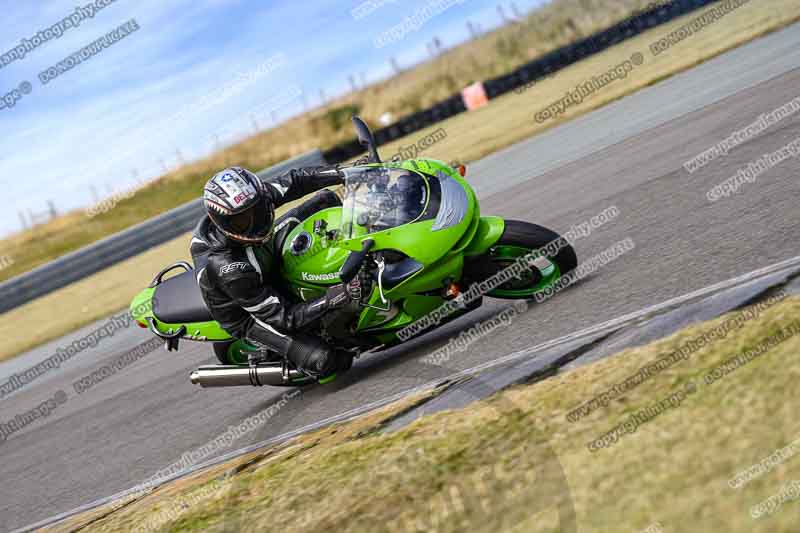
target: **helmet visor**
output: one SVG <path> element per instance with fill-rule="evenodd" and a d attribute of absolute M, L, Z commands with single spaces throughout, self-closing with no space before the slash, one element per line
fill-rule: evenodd
<path fill-rule="evenodd" d="M 268 237 L 272 229 L 274 215 L 271 206 L 268 202 L 261 201 L 248 209 L 237 214 L 224 216 L 212 216 L 213 222 L 230 237 L 234 239 L 248 242 L 263 241 Z"/>

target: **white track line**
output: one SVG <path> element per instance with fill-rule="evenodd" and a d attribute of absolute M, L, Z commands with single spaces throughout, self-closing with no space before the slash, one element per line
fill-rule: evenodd
<path fill-rule="evenodd" d="M 285 441 L 289 439 L 334 423 L 348 420 L 414 394 L 435 388 L 445 382 L 456 380 L 533 355 L 537 352 L 621 327 L 626 324 L 637 320 L 721 291 L 750 282 L 769 275 L 800 266 L 800 256 L 798 256 L 692 292 L 643 309 L 584 329 L 504 356 L 406 390 L 297 429 L 249 446 L 241 448 L 195 466 L 185 472 L 166 478 L 160 484 L 166 483 L 259 449 Z M 12 533 L 25 532 L 50 525 L 82 512 L 110 503 L 141 491 L 142 484 L 111 496 L 106 497 L 55 516 L 16 530 Z"/>

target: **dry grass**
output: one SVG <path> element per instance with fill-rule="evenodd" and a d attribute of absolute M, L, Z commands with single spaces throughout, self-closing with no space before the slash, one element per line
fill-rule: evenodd
<path fill-rule="evenodd" d="M 328 115 L 347 106 L 355 105 L 362 116 L 375 125 L 380 114 L 390 110 L 398 119 L 450 96 L 474 80 L 490 78 L 508 71 L 544 53 L 616 23 L 651 2 L 643 0 L 554 0 L 551 5 L 533 14 L 524 23 L 496 31 L 444 53 L 436 59 L 351 95 L 332 101 L 325 107 L 289 121 L 276 129 L 267 130 L 202 160 L 182 166 L 118 205 L 111 212 L 89 219 L 81 212 L 70 213 L 48 223 L 0 241 L 0 250 L 14 259 L 14 265 L 0 271 L 0 281 L 7 279 L 196 198 L 205 180 L 216 171 L 232 164 L 261 169 L 316 147 L 327 148 L 351 138 L 354 134 L 347 121 L 335 130 Z"/>
<path fill-rule="evenodd" d="M 160 531 L 330 531 L 353 532 L 414 531 L 526 531 L 553 531 L 559 524 L 559 510 L 574 509 L 578 530 L 597 532 L 639 531 L 658 521 L 669 531 L 775 532 L 795 530 L 798 502 L 784 504 L 774 515 L 756 521 L 750 517 L 750 508 L 778 491 L 785 482 L 800 475 L 800 458 L 791 459 L 737 491 L 726 484 L 731 477 L 800 437 L 800 424 L 796 422 L 799 336 L 793 337 L 712 385 L 703 385 L 703 375 L 732 356 L 757 347 L 781 330 L 798 325 L 800 298 L 789 298 L 728 335 L 709 344 L 686 360 L 664 371 L 588 417 L 571 424 L 564 418 L 571 409 L 722 322 L 723 318 L 696 326 L 650 345 L 628 350 L 600 362 L 533 385 L 517 387 L 461 410 L 424 417 L 402 431 L 384 435 L 370 430 L 381 418 L 335 426 L 295 440 L 283 451 L 267 451 L 227 482 L 224 488 L 193 504 Z M 683 388 L 689 380 L 698 384 L 698 391 L 680 405 L 639 427 L 612 447 L 590 454 L 586 444 L 627 419 L 629 415 Z M 174 495 L 134 504 L 81 531 L 124 531 L 156 515 L 159 508 L 179 502 L 182 496 Z M 198 491 L 206 478 L 183 490 Z M 561 521 L 559 531 L 569 531 Z"/>
<path fill-rule="evenodd" d="M 346 424 L 306 434 L 271 448 L 249 453 L 227 462 L 164 485 L 145 495 L 134 496 L 82 513 L 45 530 L 54 533 L 80 530 L 92 522 L 94 528 L 107 531 L 122 530 L 130 531 L 141 525 L 142 509 L 149 509 L 147 517 L 154 522 L 163 522 L 158 512 L 173 509 L 181 501 L 209 486 L 221 488 L 208 495 L 210 499 L 226 498 L 232 486 L 232 476 L 272 462 L 280 462 L 301 457 L 302 453 L 324 442 L 326 446 L 337 445 L 365 436 L 381 425 L 431 396 L 436 391 L 423 391 L 362 416 Z"/>
<path fill-rule="evenodd" d="M 449 136 L 420 155 L 449 161 L 456 159 L 471 161 L 627 95 L 765 33 L 784 26 L 798 18 L 797 0 L 761 0 L 744 5 L 715 24 L 654 59 L 646 49 L 651 42 L 697 15 L 691 15 L 653 30 L 562 71 L 519 95 L 511 93 L 492 101 L 489 105 L 474 112 L 459 115 L 433 127 L 380 148 L 385 157 L 438 128 L 444 128 Z M 0 316 L 0 333 L 11 339 L 0 350 L 1 361 L 125 307 L 135 294 L 167 263 L 186 258 L 188 237 L 182 237 Z M 637 51 L 644 53 L 647 60 L 624 80 L 616 82 L 572 109 L 556 121 L 538 125 L 532 118 L 545 105 L 563 96 L 565 91 L 590 77 L 601 73 Z M 19 323 L 40 324 L 36 338 L 14 336 Z M 75 302 L 82 302 L 77 313 Z"/>
<path fill-rule="evenodd" d="M 475 111 L 459 115 L 407 138 L 381 148 L 383 154 L 394 154 L 401 145 L 409 145 L 409 139 L 418 139 L 441 127 L 445 128 L 448 134 L 447 138 L 431 147 L 423 156 L 446 160 L 472 161 L 584 114 L 694 66 L 757 37 L 800 19 L 798 0 L 766 0 L 747 4 L 704 30 L 654 58 L 648 49 L 649 44 L 679 27 L 700 14 L 702 10 L 647 32 L 561 71 L 520 94 L 510 93 L 491 101 L 489 105 Z M 645 56 L 645 63 L 632 71 L 625 80 L 614 82 L 588 98 L 581 105 L 573 106 L 557 119 L 538 124 L 533 116 L 550 104 L 564 97 L 565 93 L 594 76 L 598 76 L 638 52 Z"/>

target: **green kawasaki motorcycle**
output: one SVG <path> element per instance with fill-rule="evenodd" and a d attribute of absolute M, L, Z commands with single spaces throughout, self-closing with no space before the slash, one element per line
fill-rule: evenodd
<path fill-rule="evenodd" d="M 381 163 L 373 136 L 363 120 L 352 118 L 362 145 L 368 150 L 369 157 L 353 166 L 331 168 L 344 177 L 343 206 L 323 210 L 298 223 L 277 246 L 283 253 L 279 273 L 286 294 L 304 302 L 322 296 L 329 286 L 353 280 L 357 276 L 372 280 L 370 293 L 323 318 L 313 331 L 337 349 L 350 351 L 356 355 L 383 350 L 408 338 L 408 330 L 432 329 L 480 306 L 483 298 L 461 299 L 454 311 L 426 326 L 430 314 L 474 285 L 499 273 L 519 259 L 560 239 L 558 233 L 531 223 L 481 215 L 476 195 L 465 179 L 466 167 L 453 168 L 437 160 L 425 159 Z M 316 381 L 282 360 L 249 366 L 246 353 L 254 348 L 228 334 L 211 316 L 201 295 L 192 266 L 182 261 L 164 269 L 131 303 L 132 318 L 165 341 L 168 351 L 177 350 L 179 339 L 211 342 L 221 365 L 203 366 L 191 374 L 191 381 L 204 387 L 249 385 L 298 386 Z M 576 254 L 570 245 L 564 242 L 556 253 L 525 263 L 525 270 L 491 289 L 485 296 L 507 299 L 530 299 L 577 266 Z M 168 273 L 178 270 L 184 271 L 166 278 Z"/>

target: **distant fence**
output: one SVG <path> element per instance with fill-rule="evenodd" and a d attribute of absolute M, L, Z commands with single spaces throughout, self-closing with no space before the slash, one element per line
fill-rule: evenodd
<path fill-rule="evenodd" d="M 0 284 L 0 313 L 5 312 L 95 273 L 99 271 L 179 236 L 193 229 L 205 212 L 199 198 L 159 216 L 141 223 Z M 267 178 L 296 167 L 326 165 L 325 159 L 318 149 L 258 172 L 260 177 Z"/>
<path fill-rule="evenodd" d="M 576 42 L 553 51 L 524 65 L 509 73 L 483 82 L 487 95 L 490 99 L 544 78 L 577 62 L 656 26 L 663 24 L 714 2 L 716 0 L 675 0 L 641 12 L 607 29 Z M 380 146 L 420 130 L 467 110 L 461 92 L 425 110 L 417 112 L 375 132 L 376 141 Z M 330 164 L 341 163 L 362 154 L 365 150 L 355 139 L 336 146 L 324 153 L 324 157 Z"/>

